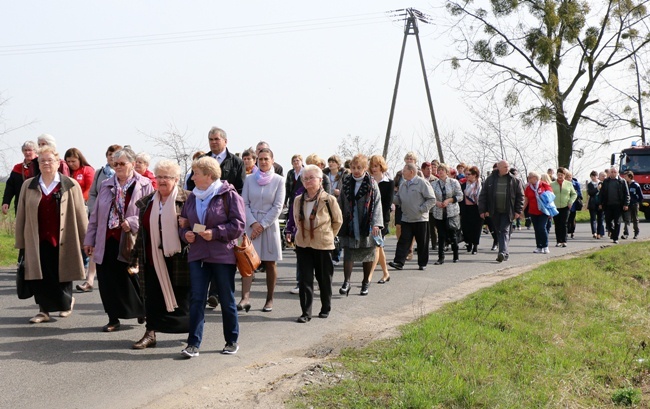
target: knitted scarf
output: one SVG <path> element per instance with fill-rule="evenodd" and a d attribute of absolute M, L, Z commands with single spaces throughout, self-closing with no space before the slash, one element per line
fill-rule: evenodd
<path fill-rule="evenodd" d="M 305 213 L 304 215 L 305 202 L 315 202 L 312 209 L 309 217 L 310 223 L 310 238 L 314 240 L 314 222 L 318 207 L 319 203 L 319 198 L 323 190 L 321 186 L 312 198 L 307 197 L 308 192 L 304 191 L 300 197 L 299 215 L 299 219 L 300 229 L 302 233 L 303 239 L 305 236 L 305 230 L 304 225 Z"/>
<path fill-rule="evenodd" d="M 371 220 L 374 209 L 374 197 L 375 193 L 371 183 L 375 183 L 369 174 L 366 172 L 363 177 L 360 187 L 356 194 L 354 193 L 356 181 L 351 174 L 347 177 L 343 179 L 343 191 L 344 200 L 348 200 L 350 212 L 347 214 L 348 232 L 348 237 L 355 237 L 353 220 L 354 214 L 357 210 L 357 203 L 363 200 L 362 213 L 358 215 L 359 223 L 359 231 L 361 236 L 365 237 L 369 236 L 371 227 Z"/>

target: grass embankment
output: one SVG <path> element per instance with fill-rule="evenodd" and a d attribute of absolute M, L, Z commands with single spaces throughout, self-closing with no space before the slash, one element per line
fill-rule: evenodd
<path fill-rule="evenodd" d="M 330 369 L 344 378 L 327 388 L 310 387 L 290 404 L 299 407 L 333 408 L 338 407 L 372 408 L 383 407 L 436 408 L 600 408 L 635 402 L 644 407 L 650 407 L 650 356 L 649 333 L 650 243 L 641 242 L 628 245 L 614 246 L 579 258 L 551 262 L 532 271 L 479 292 L 404 327 L 401 338 L 377 342 L 362 350 L 346 350 Z"/>
<path fill-rule="evenodd" d="M 18 252 L 14 247 L 14 220 L 15 220 L 13 207 L 12 205 L 7 216 L 0 212 L 0 266 L 10 266 L 15 265 L 18 256 Z M 0 182 L 0 197 L 4 195 L 5 184 L 4 182 Z"/>

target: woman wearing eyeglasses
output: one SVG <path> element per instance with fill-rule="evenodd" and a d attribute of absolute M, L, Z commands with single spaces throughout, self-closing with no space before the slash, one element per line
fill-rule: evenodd
<path fill-rule="evenodd" d="M 39 150 L 39 163 L 41 174 L 26 181 L 21 188 L 16 219 L 16 247 L 25 253 L 25 279 L 39 307 L 39 311 L 29 322 L 35 324 L 50 321 L 50 312 L 59 311 L 59 317 L 65 318 L 71 315 L 74 304 L 72 293 L 72 281 L 83 279 L 84 269 L 81 249 L 87 225 L 87 219 L 82 191 L 78 183 L 71 178 L 57 172 L 60 161 L 58 153 L 51 146 L 45 146 Z"/>
<path fill-rule="evenodd" d="M 257 159 L 259 168 L 245 181 L 242 193 L 246 211 L 246 232 L 249 236 L 260 259 L 265 266 L 267 294 L 265 303 L 262 309 L 263 312 L 271 312 L 273 308 L 273 299 L 277 276 L 277 261 L 282 260 L 282 254 L 279 219 L 285 200 L 285 186 L 283 178 L 275 173 L 273 165 L 273 153 L 269 148 L 264 148 L 259 151 Z M 252 277 L 242 277 L 242 299 L 236 308 L 248 312 L 251 307 L 250 300 L 250 292 L 252 284 Z"/>
<path fill-rule="evenodd" d="M 139 210 L 139 228 L 134 251 L 132 255 L 132 265 L 139 269 L 140 286 L 145 303 L 146 321 L 146 330 L 142 338 L 131 347 L 135 349 L 144 349 L 156 346 L 156 332 L 171 333 L 189 333 L 189 292 L 190 288 L 189 269 L 187 258 L 187 245 L 180 240 L 178 233 L 180 214 L 188 194 L 178 186 L 180 178 L 180 167 L 176 162 L 169 160 L 161 160 L 155 165 L 154 172 L 158 187 L 155 192 L 144 197 L 135 204 Z"/>
<path fill-rule="evenodd" d="M 120 329 L 120 319 L 131 319 L 136 318 L 143 323 L 144 309 L 136 276 L 129 275 L 130 248 L 129 244 L 139 228 L 138 208 L 136 202 L 154 191 L 150 180 L 134 171 L 136 154 L 130 149 L 124 148 L 113 153 L 112 157 L 115 175 L 102 183 L 94 210 L 91 214 L 83 250 L 97 263 L 97 274 L 101 299 L 109 321 L 102 329 L 105 333 L 116 331 Z"/>

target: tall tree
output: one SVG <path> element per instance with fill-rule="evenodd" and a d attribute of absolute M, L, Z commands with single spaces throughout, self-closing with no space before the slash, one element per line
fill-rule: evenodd
<path fill-rule="evenodd" d="M 477 66 L 483 69 L 489 84 L 484 91 L 504 91 L 506 105 L 512 107 L 519 106 L 522 120 L 527 125 L 538 123 L 555 123 L 557 137 L 558 165 L 570 168 L 578 126 L 586 122 L 603 126 L 598 117 L 592 117 L 591 107 L 602 102 L 598 97 L 597 88 L 605 74 L 629 59 L 649 44 L 650 36 L 644 20 L 647 16 L 646 5 L 650 0 L 605 0 L 590 3 L 598 8 L 593 13 L 587 1 L 565 0 L 491 0 L 485 9 L 472 0 L 456 1 L 447 1 L 446 6 L 455 22 L 451 29 L 460 54 L 451 59 L 453 68 L 460 68 L 465 63 L 472 74 L 479 72 Z M 637 40 L 631 48 L 621 47 L 621 41 L 633 34 Z"/>

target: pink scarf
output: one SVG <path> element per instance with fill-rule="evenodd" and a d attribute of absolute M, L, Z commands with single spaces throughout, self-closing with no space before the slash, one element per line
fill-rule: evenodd
<path fill-rule="evenodd" d="M 275 172 L 273 168 L 266 172 L 264 172 L 259 169 L 257 169 L 253 175 L 259 186 L 263 186 L 268 185 L 271 181 Z"/>

